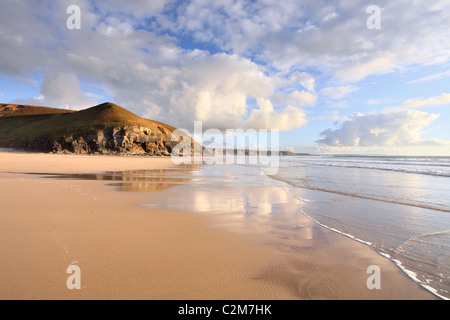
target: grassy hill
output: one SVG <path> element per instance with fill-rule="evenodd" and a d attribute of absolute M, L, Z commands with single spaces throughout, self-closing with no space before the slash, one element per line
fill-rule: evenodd
<path fill-rule="evenodd" d="M 54 114 L 73 113 L 74 111 L 62 109 L 58 109 L 40 106 L 20 105 L 4 104 L 0 104 L 0 117 L 20 116 L 29 115 L 45 115 Z"/>
<path fill-rule="evenodd" d="M 125 150 L 121 150 L 124 147 L 126 150 L 129 146 L 121 146 L 127 138 L 138 140 L 144 152 L 146 149 L 143 144 L 151 142 L 157 145 L 163 143 L 158 147 L 162 149 L 170 140 L 172 132 L 177 128 L 155 121 L 144 119 L 112 103 L 105 103 L 79 112 L 37 106 L 0 105 L 0 147 L 11 148 L 35 149 L 40 151 L 52 151 L 51 149 L 55 143 L 64 144 L 66 142 L 85 140 L 85 142 L 90 139 L 96 143 L 102 134 L 106 140 L 104 148 L 116 149 L 114 152 L 120 153 Z M 139 130 L 135 128 L 143 128 L 141 134 L 135 132 L 136 137 L 130 135 L 132 133 L 129 132 Z M 100 151 L 94 145 L 85 152 Z M 126 139 L 119 142 L 118 139 Z M 135 141 L 127 141 L 133 144 Z"/>

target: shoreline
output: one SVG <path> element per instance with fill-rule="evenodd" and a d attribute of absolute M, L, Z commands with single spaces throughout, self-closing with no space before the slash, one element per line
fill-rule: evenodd
<path fill-rule="evenodd" d="M 381 256 L 365 245 L 325 229 L 306 217 L 301 222 L 309 234 L 290 243 L 295 250 L 287 251 L 288 246 L 277 237 L 270 237 L 263 233 L 238 233 L 223 229 L 215 215 L 157 207 L 149 208 L 140 206 L 150 198 L 157 204 L 158 198 L 169 195 L 179 197 L 182 202 L 190 200 L 175 188 L 170 188 L 151 193 L 121 192 L 106 185 L 104 181 L 56 180 L 9 172 L 46 173 L 90 173 L 173 168 L 170 158 L 158 158 L 25 154 L 8 153 L 0 153 L 0 181 L 5 188 L 0 196 L 3 206 L 1 216 L 4 226 L 0 229 L 4 239 L 0 244 L 0 251 L 5 260 L 0 263 L 1 282 L 0 299 L 7 299 L 134 299 L 378 299 L 437 299 L 432 294 L 419 287 L 405 275 L 389 260 Z M 83 273 L 83 288 L 77 292 L 69 291 L 65 286 L 67 275 L 64 269 L 77 260 Z M 365 286 L 368 275 L 366 269 L 369 263 L 381 265 L 383 271 L 382 290 L 369 291 Z M 279 193 L 266 187 L 244 189 L 253 197 L 266 191 L 269 198 Z M 18 194 L 25 194 L 28 201 L 24 202 Z"/>
<path fill-rule="evenodd" d="M 417 275 L 413 272 L 404 267 L 400 261 L 393 259 L 390 255 L 379 252 L 374 248 L 370 242 L 362 240 L 350 234 L 342 232 L 338 230 L 331 227 L 325 225 L 314 219 L 308 215 L 305 214 L 306 217 L 322 227 L 335 233 L 343 236 L 360 243 L 368 247 L 375 253 L 395 264 L 402 272 L 408 278 L 419 286 L 424 290 L 425 290 L 434 296 L 438 299 L 443 300 L 449 300 L 449 299 L 437 293 L 435 289 L 429 286 L 423 284 L 417 279 Z"/>

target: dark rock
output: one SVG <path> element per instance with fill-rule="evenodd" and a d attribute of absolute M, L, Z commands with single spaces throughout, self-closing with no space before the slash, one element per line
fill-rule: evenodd
<path fill-rule="evenodd" d="M 35 150 L 44 151 L 49 150 L 54 153 L 96 154 L 136 155 L 165 156 L 170 156 L 173 149 L 178 143 L 171 140 L 170 132 L 158 126 L 159 132 L 144 127 L 136 126 L 134 127 L 119 127 L 106 129 L 81 135 L 61 138 L 56 141 L 52 141 L 47 139 L 36 141 L 30 147 Z"/>

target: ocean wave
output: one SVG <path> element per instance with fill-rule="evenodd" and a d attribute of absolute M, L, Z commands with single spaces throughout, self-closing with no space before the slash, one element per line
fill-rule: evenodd
<path fill-rule="evenodd" d="M 448 231 L 444 231 L 425 233 L 412 238 L 406 233 L 399 232 L 396 225 L 392 225 L 390 233 L 394 232 L 399 242 L 394 241 L 387 244 L 384 237 L 370 236 L 366 234 L 367 230 L 361 233 L 361 226 L 356 229 L 350 221 L 340 220 L 336 224 L 333 216 L 328 213 L 322 218 L 323 211 L 314 207 L 316 203 L 330 201 L 335 198 L 323 198 L 318 202 L 312 199 L 305 199 L 305 192 L 298 192 L 304 188 L 317 191 L 328 192 L 361 199 L 381 201 L 387 205 L 393 204 L 410 206 L 436 212 L 450 212 L 449 207 L 437 207 L 436 203 L 425 204 L 404 199 L 390 199 L 374 197 L 367 194 L 360 195 L 355 192 L 349 192 L 316 188 L 311 186 L 305 186 L 305 181 L 295 174 L 297 160 L 294 165 L 274 176 L 269 177 L 283 184 L 283 188 L 291 195 L 303 203 L 299 209 L 301 213 L 322 227 L 368 246 L 380 255 L 396 264 L 398 268 L 417 284 L 441 299 L 449 300 L 450 296 L 445 283 L 448 272 L 443 269 L 439 272 L 432 266 L 421 266 L 422 261 L 426 259 L 431 260 L 442 255 L 443 249 L 445 253 L 446 248 L 442 249 L 442 243 L 430 243 L 425 249 L 427 254 L 423 254 L 423 248 L 411 247 L 406 248 L 399 254 L 398 249 L 406 243 L 416 242 L 442 235 L 448 236 Z M 376 234 L 383 236 L 379 229 L 373 229 Z M 416 262 L 409 259 L 417 256 Z M 327 171 L 318 171 L 326 175 Z M 415 232 L 407 229 L 410 234 Z M 436 265 L 442 266 L 442 261 Z M 308 171 L 301 173 L 307 175 Z M 374 208 L 379 208 L 375 203 Z M 445 228 L 445 223 L 440 226 Z"/>
<path fill-rule="evenodd" d="M 408 159 L 386 161 L 386 160 L 356 159 L 349 159 L 345 158 L 341 159 L 331 158 L 313 157 L 309 158 L 295 157 L 288 158 L 286 157 L 282 160 L 288 163 L 303 164 L 317 166 L 339 167 L 346 168 L 368 169 L 389 171 L 436 176 L 443 177 L 450 177 L 450 161 L 444 159 L 440 161 L 436 161 L 436 159 L 425 161 L 418 161 L 415 159 L 412 161 L 404 161 Z"/>
<path fill-rule="evenodd" d="M 450 213 L 450 209 L 447 207 L 441 207 L 434 205 L 403 200 L 397 199 L 393 199 L 373 196 L 371 195 L 354 193 L 336 190 L 317 187 L 304 184 L 300 185 L 296 184 L 289 179 L 281 176 L 270 176 L 271 178 L 285 183 L 293 187 L 310 190 L 323 192 L 330 193 L 338 195 L 351 197 L 382 202 L 395 204 L 402 205 L 424 209 L 433 210 L 442 212 L 446 212 Z"/>
<path fill-rule="evenodd" d="M 397 248 L 391 252 L 387 253 L 375 244 L 357 237 L 349 232 L 345 232 L 333 227 L 327 225 L 321 222 L 314 218 L 310 215 L 304 210 L 300 209 L 300 212 L 308 218 L 317 224 L 326 229 L 334 232 L 361 243 L 370 247 L 377 253 L 383 257 L 391 261 L 396 264 L 396 266 L 412 280 L 416 283 L 423 288 L 436 296 L 441 299 L 446 300 L 450 300 L 450 295 L 446 294 L 437 288 L 440 286 L 435 281 L 434 284 L 431 280 L 427 281 L 422 280 L 419 274 L 420 272 L 406 265 L 404 261 L 399 257 L 395 258 L 396 254 Z M 416 239 L 445 234 L 448 234 L 448 231 L 447 231 L 430 234 L 422 235 L 415 238 Z M 295 197 L 293 193 L 290 192 L 291 195 Z M 305 201 L 305 199 L 300 199 L 300 201 Z M 404 242 L 412 241 L 410 239 Z"/>

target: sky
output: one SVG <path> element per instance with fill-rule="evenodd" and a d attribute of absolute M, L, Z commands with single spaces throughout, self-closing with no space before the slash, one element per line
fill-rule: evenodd
<path fill-rule="evenodd" d="M 354 1 L 342 0 L 227 0 L 207 1 L 151 0 L 105 1 L 83 0 L 0 1 L 0 101 L 6 103 L 40 105 L 78 110 L 111 101 L 143 117 L 191 130 L 195 121 L 202 121 L 204 128 L 231 129 L 280 130 L 281 149 L 309 153 L 395 154 L 400 155 L 450 155 L 450 0 L 395 0 Z M 68 8 L 74 5 L 80 8 L 79 28 L 68 28 L 75 16 Z M 379 13 L 367 10 L 372 4 L 381 9 Z"/>

